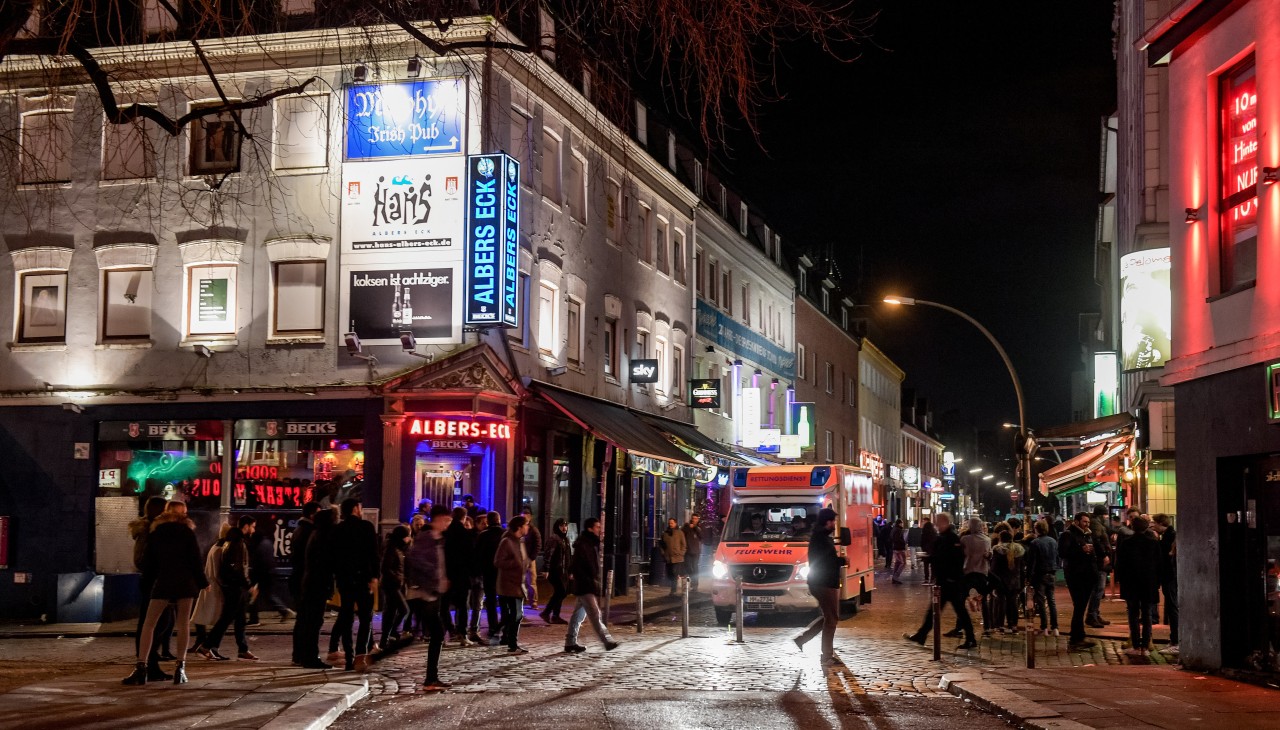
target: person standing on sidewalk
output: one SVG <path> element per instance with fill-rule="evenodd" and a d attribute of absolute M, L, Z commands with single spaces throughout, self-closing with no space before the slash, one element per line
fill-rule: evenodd
<path fill-rule="evenodd" d="M 839 588 L 842 568 L 848 561 L 837 553 L 833 535 L 836 529 L 837 515 L 835 511 L 826 507 L 819 512 L 811 535 L 808 550 L 809 573 L 807 581 L 810 592 L 817 601 L 822 614 L 792 640 L 802 651 L 804 645 L 818 634 L 822 633 L 821 660 L 825 663 L 839 665 L 841 661 L 834 655 L 833 640 L 839 617 Z"/>
<path fill-rule="evenodd" d="M 554 591 L 540 615 L 546 624 L 562 624 L 566 623 L 560 616 L 563 602 L 568 592 L 567 583 L 571 578 L 571 550 L 567 537 L 568 520 L 561 518 L 556 520 L 547 541 L 543 559 L 548 581 Z"/>
<path fill-rule="evenodd" d="M 1179 655 L 1179 630 L 1177 552 L 1176 532 L 1169 514 L 1159 513 L 1152 518 L 1153 529 L 1159 535 L 1162 558 L 1159 568 L 1159 580 L 1164 599 L 1164 618 L 1170 632 L 1169 645 L 1159 653 L 1175 656 Z"/>
<path fill-rule="evenodd" d="M 686 575 L 684 564 L 687 552 L 687 545 L 685 534 L 675 518 L 669 518 L 666 531 L 660 537 L 662 551 L 666 564 L 667 572 L 671 585 L 670 596 L 676 596 L 679 590 L 680 579 Z"/>
<path fill-rule="evenodd" d="M 1025 558 L 1025 548 L 1015 540 L 1012 530 L 998 533 L 999 544 L 993 547 L 991 563 L 991 571 L 995 592 L 992 611 L 995 630 L 1016 634 L 1019 630 L 1019 607 L 1023 589 Z"/>
<path fill-rule="evenodd" d="M 382 634 L 378 645 L 379 651 L 386 652 L 400 640 L 399 625 L 408 613 L 408 607 L 405 583 L 405 560 L 408 547 L 409 529 L 407 525 L 401 524 L 394 527 L 388 538 L 381 565 L 380 586 L 382 593 Z"/>
<path fill-rule="evenodd" d="M 146 573 L 154 577 L 145 620 L 139 638 L 135 670 L 121 682 L 126 685 L 143 685 L 149 681 L 148 663 L 157 625 L 163 613 L 173 604 L 177 634 L 176 664 L 172 679 L 174 684 L 186 684 L 185 662 L 190 636 L 190 618 L 194 599 L 206 584 L 193 523 L 188 519 L 186 503 L 171 501 L 153 522 L 143 559 Z"/>
<path fill-rule="evenodd" d="M 528 530 L 523 540 L 529 563 L 525 577 L 527 602 L 528 607 L 536 611 L 538 610 L 538 587 L 537 560 L 541 553 L 543 545 L 542 534 L 536 525 L 531 508 L 527 505 L 522 508 L 522 513 L 528 526 Z"/>
<path fill-rule="evenodd" d="M 333 667 L 319 657 L 319 638 L 324 620 L 325 608 L 334 590 L 334 532 L 336 528 L 336 512 L 330 507 L 321 507 L 312 515 L 313 528 L 304 544 L 305 550 L 301 588 L 301 598 L 297 609 L 298 613 L 293 632 L 293 646 L 294 660 L 300 667 L 311 669 L 329 669 Z"/>
<path fill-rule="evenodd" d="M 260 625 L 260 610 L 264 606 L 278 613 L 282 622 L 296 615 L 283 601 L 277 593 L 277 563 L 275 553 L 275 536 L 277 524 L 269 518 L 260 530 L 256 527 L 249 543 L 250 561 L 250 582 L 257 587 L 256 599 L 250 603 L 248 626 Z"/>
<path fill-rule="evenodd" d="M 893 559 L 892 584 L 901 584 L 900 577 L 906 566 L 908 555 L 907 533 L 904 522 L 900 519 L 894 522 L 891 534 L 891 543 Z"/>
<path fill-rule="evenodd" d="M 703 550 L 703 530 L 700 524 L 700 515 L 695 512 L 690 517 L 688 522 L 683 526 L 686 542 L 686 574 L 691 582 L 691 590 L 696 592 L 698 590 Z"/>
<path fill-rule="evenodd" d="M 1094 552 L 1098 569 L 1098 582 L 1094 592 L 1090 599 L 1086 620 L 1086 627 L 1103 628 L 1111 623 L 1101 617 L 1101 602 L 1105 596 L 1107 580 L 1113 569 L 1114 558 L 1111 536 L 1107 523 L 1107 508 L 1102 505 L 1095 505 L 1091 519 L 1090 528 L 1094 545 Z"/>
<path fill-rule="evenodd" d="M 1035 537 L 1029 544 L 1027 554 L 1027 571 L 1028 581 L 1033 590 L 1035 609 L 1040 620 L 1040 632 L 1057 636 L 1059 629 L 1055 594 L 1058 559 L 1058 542 L 1049 534 L 1051 530 L 1048 521 L 1040 520 L 1034 524 Z"/>
<path fill-rule="evenodd" d="M 921 535 L 920 539 L 921 561 L 923 565 L 924 577 L 924 585 L 933 585 L 934 577 L 931 572 L 932 556 L 938 536 L 938 531 L 932 521 L 921 517 Z"/>
<path fill-rule="evenodd" d="M 607 652 L 617 648 L 618 644 L 610 635 L 602 617 L 599 601 L 602 591 L 600 578 L 603 525 L 598 518 L 588 518 L 583 524 L 583 531 L 574 542 L 571 569 L 572 588 L 577 604 L 570 620 L 565 642 L 565 653 L 582 653 L 587 649 L 578 643 L 578 636 L 584 620 L 590 618 L 593 627 Z"/>
<path fill-rule="evenodd" d="M 145 502 L 142 515 L 128 524 L 128 529 L 133 541 L 133 560 L 135 567 L 141 574 L 139 589 L 140 602 L 135 637 L 135 653 L 141 642 L 141 634 L 146 618 L 156 577 L 146 570 L 145 555 L 154 522 L 165 510 L 166 501 L 163 497 L 152 496 Z M 169 660 L 173 658 L 169 651 L 169 639 L 173 629 L 174 617 L 171 609 L 166 608 L 156 625 L 150 654 L 147 658 L 148 679 L 155 682 L 172 678 L 161 669 L 159 663 L 161 659 Z"/>
<path fill-rule="evenodd" d="M 445 633 L 440 606 L 448 592 L 446 541 L 445 534 L 452 521 L 452 512 L 445 504 L 432 506 L 429 526 L 422 531 L 409 549 L 405 562 L 409 604 L 429 637 L 427 665 L 423 686 L 425 691 L 441 691 L 452 685 L 441 680 L 438 674 L 439 657 L 444 643 Z"/>
<path fill-rule="evenodd" d="M 520 626 L 522 622 L 526 587 L 524 583 L 530 561 L 525 551 L 524 539 L 530 528 L 524 516 L 517 516 L 512 518 L 495 554 L 494 563 L 497 573 L 495 586 L 502 608 L 503 631 L 500 643 L 506 646 L 510 655 L 528 654 L 527 650 L 520 646 L 518 641 Z"/>
<path fill-rule="evenodd" d="M 291 572 L 288 581 L 290 593 L 295 609 L 301 605 L 303 576 L 305 572 L 306 560 L 306 544 L 314 529 L 314 516 L 321 508 L 319 502 L 312 501 L 305 504 L 302 509 L 302 513 L 290 535 L 289 543 Z"/>
<path fill-rule="evenodd" d="M 223 545 L 218 572 L 218 581 L 222 595 L 222 611 L 199 652 L 207 658 L 224 659 L 219 653 L 220 644 L 228 628 L 232 628 L 240 660 L 257 661 L 257 657 L 250 650 L 245 632 L 246 622 L 245 612 L 249 601 L 253 599 L 250 571 L 250 556 L 247 543 L 256 530 L 256 521 L 254 517 L 246 515 L 239 518 L 237 526 L 230 529 Z"/>
<path fill-rule="evenodd" d="M 498 636 L 501 628 L 499 620 L 499 605 L 497 589 L 497 579 L 498 573 L 495 561 L 498 549 L 504 535 L 500 513 L 491 510 L 487 515 L 487 525 L 478 536 L 476 546 L 476 571 L 481 577 L 487 621 L 487 635 L 490 640 Z"/>
<path fill-rule="evenodd" d="M 957 616 L 957 624 L 966 639 L 957 649 L 966 650 L 978 647 L 973 625 L 965 604 L 968 589 L 964 574 L 965 550 L 958 535 L 952 527 L 950 514 L 938 513 L 935 518 L 938 535 L 930 553 L 934 579 L 937 583 L 941 602 L 952 606 Z M 904 634 L 904 638 L 917 644 L 923 645 L 930 631 L 942 628 L 934 626 L 933 613 L 931 605 L 926 611 L 922 626 L 913 634 Z"/>
<path fill-rule="evenodd" d="M 1059 552 L 1064 565 L 1064 573 L 1072 604 L 1071 628 L 1068 648 L 1072 651 L 1085 650 L 1094 646 L 1095 642 L 1086 639 L 1085 618 L 1089 603 L 1098 584 L 1098 571 L 1089 513 L 1080 511 L 1068 528 L 1063 532 L 1059 542 Z"/>
<path fill-rule="evenodd" d="M 482 567 L 478 566 L 476 558 L 477 551 L 476 546 L 480 536 L 484 531 L 488 521 L 487 512 L 483 512 L 474 518 L 468 517 L 464 519 L 464 524 L 469 531 L 470 543 L 472 547 L 469 553 L 468 564 L 467 604 L 470 615 L 467 637 L 473 644 L 483 643 L 478 632 L 479 622 L 483 606 L 484 594 L 483 571 Z"/>
<path fill-rule="evenodd" d="M 913 573 L 918 567 L 921 543 L 923 518 L 917 524 L 909 526 L 907 532 L 908 560 Z"/>
<path fill-rule="evenodd" d="M 990 574 L 990 561 L 992 553 L 991 539 L 985 534 L 986 526 L 979 518 L 971 518 L 968 522 L 968 531 L 960 538 L 965 556 L 964 569 L 967 586 L 966 598 L 970 589 L 978 592 L 980 597 L 984 636 L 990 634 L 993 626 L 990 595 L 991 591 Z M 962 629 L 958 627 L 950 634 L 958 636 Z"/>
<path fill-rule="evenodd" d="M 446 565 L 446 574 L 450 585 L 444 617 L 447 628 L 456 636 L 460 646 L 465 647 L 472 645 L 468 635 L 469 620 L 468 603 L 472 560 L 476 537 L 474 531 L 467 526 L 469 519 L 465 507 L 455 507 L 451 514 L 451 523 L 444 533 Z"/>
<path fill-rule="evenodd" d="M 363 519 L 361 506 L 358 498 L 350 497 L 341 503 L 342 520 L 334 531 L 334 545 L 335 573 L 341 604 L 333 629 L 339 636 L 345 657 L 345 669 L 364 671 L 368 666 L 372 629 L 373 606 L 380 568 L 377 530 L 371 523 Z M 353 649 L 352 642 L 352 631 L 357 617 L 360 624 Z"/>
<path fill-rule="evenodd" d="M 1130 648 L 1125 652 L 1132 656 L 1144 656 L 1149 653 L 1152 633 L 1151 615 L 1152 608 L 1159 598 L 1161 551 L 1159 540 L 1153 532 L 1148 529 L 1149 523 L 1143 517 L 1134 517 L 1129 524 L 1133 534 L 1121 542 L 1117 552 L 1115 570 L 1127 608 L 1130 637 Z"/>

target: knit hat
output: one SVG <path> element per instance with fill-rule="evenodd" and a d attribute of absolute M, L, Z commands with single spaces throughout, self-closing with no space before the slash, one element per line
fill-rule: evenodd
<path fill-rule="evenodd" d="M 828 508 L 824 508 L 818 513 L 817 522 L 818 525 L 824 525 L 828 522 L 835 520 L 837 520 L 838 516 L 834 509 Z"/>

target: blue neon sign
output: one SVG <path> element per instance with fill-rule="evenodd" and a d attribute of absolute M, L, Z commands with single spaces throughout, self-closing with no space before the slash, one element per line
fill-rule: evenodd
<path fill-rule="evenodd" d="M 466 86 L 463 78 L 450 78 L 383 84 L 352 85 L 347 90 L 346 160 L 356 160 L 463 153 L 465 144 Z"/>
<path fill-rule="evenodd" d="M 464 323 L 474 325 L 519 326 L 518 293 L 519 163 L 504 153 L 468 156 L 465 196 L 467 214 L 464 304 Z"/>

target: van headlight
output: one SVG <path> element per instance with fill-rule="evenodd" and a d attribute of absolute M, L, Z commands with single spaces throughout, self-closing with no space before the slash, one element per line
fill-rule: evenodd
<path fill-rule="evenodd" d="M 713 562 L 712 570 L 712 574 L 715 579 L 722 580 L 727 578 L 729 574 L 728 566 L 723 562 L 718 560 Z"/>
<path fill-rule="evenodd" d="M 797 577 L 799 580 L 806 581 L 809 575 L 810 569 L 809 563 L 805 562 L 798 567 L 797 572 Z"/>

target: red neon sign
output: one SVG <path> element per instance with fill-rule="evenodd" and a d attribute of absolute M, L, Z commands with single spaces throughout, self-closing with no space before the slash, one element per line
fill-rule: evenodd
<path fill-rule="evenodd" d="M 471 420 L 443 419 L 416 419 L 410 419 L 409 434 L 427 437 L 442 437 L 488 439 L 510 439 L 512 435 L 511 425 L 507 422 Z"/>
<path fill-rule="evenodd" d="M 1257 112 L 1257 80 L 1254 68 L 1251 64 L 1231 73 L 1222 84 L 1220 107 L 1223 127 L 1221 134 L 1221 153 L 1223 165 L 1221 185 L 1224 243 L 1231 244 L 1256 236 L 1259 134 Z"/>

